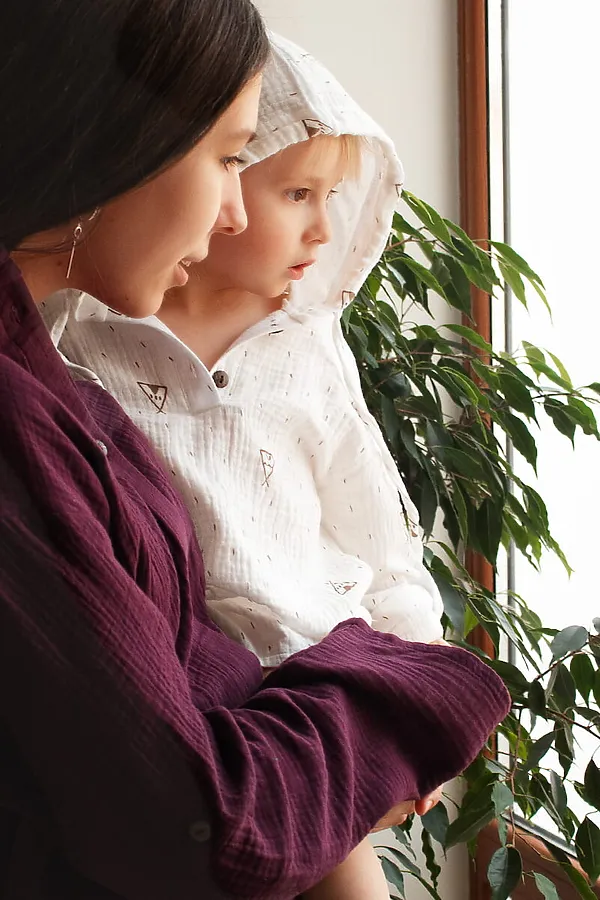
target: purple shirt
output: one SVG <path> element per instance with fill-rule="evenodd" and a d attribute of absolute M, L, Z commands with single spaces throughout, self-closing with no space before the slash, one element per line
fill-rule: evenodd
<path fill-rule="evenodd" d="M 373 631 L 359 619 L 344 623 L 318 645 L 292 657 L 263 682 L 257 659 L 221 633 L 207 618 L 201 558 L 187 514 L 148 444 L 113 399 L 96 385 L 73 381 L 55 350 L 16 267 L 0 247 L 0 825 L 0 895 L 6 900 L 109 900 L 221 900 L 228 897 L 292 899 L 335 867 L 397 801 L 418 798 L 465 768 L 509 709 L 509 700 L 501 680 L 473 655 L 451 648 L 413 644 Z"/>

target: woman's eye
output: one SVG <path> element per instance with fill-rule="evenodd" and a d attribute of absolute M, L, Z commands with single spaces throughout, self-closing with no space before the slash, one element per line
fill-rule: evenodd
<path fill-rule="evenodd" d="M 222 158 L 221 162 L 225 169 L 229 170 L 233 168 L 238 168 L 244 164 L 244 160 L 238 156 L 231 156 Z"/>
<path fill-rule="evenodd" d="M 308 188 L 302 188 L 300 189 L 296 189 L 286 192 L 286 196 L 293 202 L 298 203 L 306 200 L 310 192 Z"/>
<path fill-rule="evenodd" d="M 338 194 L 338 191 L 334 189 L 330 190 L 327 196 L 327 200 L 329 200 L 333 198 L 334 196 Z"/>

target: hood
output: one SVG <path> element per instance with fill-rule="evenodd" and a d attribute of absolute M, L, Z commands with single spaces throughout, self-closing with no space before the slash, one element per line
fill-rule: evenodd
<path fill-rule="evenodd" d="M 349 134 L 363 136 L 369 142 L 362 155 L 361 173 L 358 180 L 344 182 L 329 208 L 333 235 L 330 243 L 320 249 L 318 263 L 308 271 L 301 282 L 293 284 L 288 307 L 290 312 L 327 308 L 341 311 L 354 297 L 383 251 L 391 229 L 392 217 L 400 196 L 404 174 L 392 141 L 364 110 L 353 100 L 329 71 L 309 54 L 285 38 L 271 33 L 272 55 L 264 74 L 257 137 L 243 153 L 249 165 L 259 162 L 293 144 L 304 141 L 317 134 Z"/>

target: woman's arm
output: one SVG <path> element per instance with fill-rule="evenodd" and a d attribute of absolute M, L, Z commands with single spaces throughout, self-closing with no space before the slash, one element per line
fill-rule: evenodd
<path fill-rule="evenodd" d="M 346 855 L 397 801 L 416 798 L 465 767 L 509 708 L 500 679 L 471 655 L 451 648 L 414 646 L 374 632 L 359 620 L 343 624 L 321 643 L 281 665 L 252 696 L 232 709 L 214 704 L 202 709 L 202 685 L 236 677 L 239 648 L 219 636 L 216 654 L 213 630 L 197 621 L 186 668 L 178 656 L 175 636 L 164 618 L 120 563 L 103 520 L 92 512 L 93 478 L 84 490 L 68 479 L 68 467 L 58 473 L 69 492 L 58 516 L 21 481 L 17 468 L 0 453 L 0 678 L 0 718 L 10 741 L 37 785 L 41 800 L 38 812 L 50 818 L 57 851 L 74 877 L 87 879 L 128 900 L 197 899 L 199 890 L 210 900 L 230 895 L 250 898 L 291 897 L 317 881 Z M 209 860 L 216 882 L 207 874 Z"/>

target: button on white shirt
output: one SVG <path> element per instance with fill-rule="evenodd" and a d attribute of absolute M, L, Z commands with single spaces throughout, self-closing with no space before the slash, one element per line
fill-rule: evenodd
<path fill-rule="evenodd" d="M 295 317 L 284 310 L 250 330 L 219 360 L 211 374 L 198 358 L 156 318 L 134 320 L 113 314 L 91 297 L 82 297 L 77 311 L 78 321 L 60 334 L 60 350 L 74 365 L 89 368 L 122 405 L 158 450 L 191 512 L 205 560 L 208 604 L 213 618 L 227 633 L 253 650 L 265 666 L 277 665 L 291 654 L 316 642 L 343 620 L 358 615 L 378 629 L 409 639 L 430 640 L 440 636 L 440 595 L 423 564 L 417 515 L 373 420 L 348 385 L 358 375 L 335 313 Z"/>

